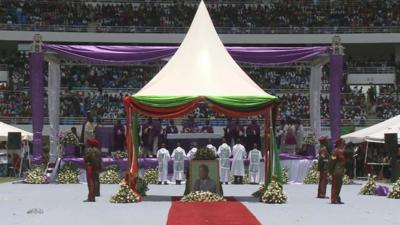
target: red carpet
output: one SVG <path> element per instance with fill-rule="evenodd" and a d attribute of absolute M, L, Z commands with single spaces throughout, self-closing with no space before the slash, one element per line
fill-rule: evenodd
<path fill-rule="evenodd" d="M 239 225 L 259 225 L 261 224 L 251 212 L 240 202 L 232 198 L 228 198 L 228 201 L 224 202 L 211 202 L 207 203 L 199 202 L 179 202 L 177 198 L 173 198 L 172 205 L 169 211 L 167 225 Z"/>

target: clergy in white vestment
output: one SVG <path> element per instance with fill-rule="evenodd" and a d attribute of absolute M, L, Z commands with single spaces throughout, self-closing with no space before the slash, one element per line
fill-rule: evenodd
<path fill-rule="evenodd" d="M 177 185 L 181 184 L 181 181 L 184 180 L 185 177 L 184 172 L 184 161 L 186 157 L 186 154 L 184 149 L 182 148 L 181 147 L 180 143 L 177 143 L 177 147 L 174 149 L 172 154 L 171 157 L 174 161 L 174 165 L 173 170 L 174 168 L 173 178 L 176 182 Z"/>
<path fill-rule="evenodd" d="M 191 148 L 187 154 L 188 155 L 186 155 L 189 160 L 191 160 L 195 158 L 196 153 L 198 149 L 197 149 L 195 144 L 193 144 L 192 143 Z"/>
<path fill-rule="evenodd" d="M 213 151 L 214 155 L 217 156 L 217 149 L 216 148 L 212 143 L 211 139 L 208 140 L 208 145 L 207 143 L 206 148 L 212 151 Z"/>
<path fill-rule="evenodd" d="M 248 157 L 250 163 L 249 166 L 249 175 L 250 183 L 253 184 L 258 184 L 260 179 L 260 163 L 262 159 L 262 155 L 260 150 L 257 149 L 257 144 L 254 144 L 254 145 L 253 149 L 249 152 Z"/>
<path fill-rule="evenodd" d="M 234 177 L 234 184 L 242 184 L 243 182 L 243 176 L 245 175 L 244 160 L 245 159 L 247 158 L 247 154 L 245 148 L 241 143 L 241 141 L 242 140 L 238 139 L 237 144 L 233 146 L 232 151 L 233 159 L 232 163 L 231 172 Z"/>
<path fill-rule="evenodd" d="M 157 152 L 158 165 L 159 175 L 159 184 L 165 183 L 163 184 L 168 184 L 168 178 L 167 180 L 168 172 L 168 162 L 170 158 L 170 156 L 169 151 L 165 148 L 165 144 L 163 143 L 161 146 L 161 147 Z"/>
<path fill-rule="evenodd" d="M 219 158 L 220 178 L 221 183 L 229 184 L 228 183 L 229 179 L 230 165 L 231 149 L 230 146 L 226 143 L 226 139 L 222 139 L 222 143 L 219 147 L 217 153 L 217 154 Z"/>

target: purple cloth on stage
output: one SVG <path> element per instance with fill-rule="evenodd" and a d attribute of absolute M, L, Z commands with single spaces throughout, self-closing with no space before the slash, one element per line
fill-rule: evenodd
<path fill-rule="evenodd" d="M 125 131 L 125 127 L 121 124 L 116 124 L 113 128 L 112 138 L 113 140 L 113 150 L 116 151 L 118 150 L 123 151 L 125 148 L 124 149 Z"/>
<path fill-rule="evenodd" d="M 65 157 L 73 157 L 75 155 L 75 151 L 76 149 L 75 145 L 71 144 L 64 144 L 63 151 L 64 158 Z"/>
<path fill-rule="evenodd" d="M 280 153 L 280 160 L 304 160 L 302 159 L 311 160 L 315 158 L 316 157 L 310 156 L 305 156 L 295 155 L 287 153 Z"/>
<path fill-rule="evenodd" d="M 42 136 L 44 113 L 44 77 L 43 72 L 44 62 L 44 53 L 31 53 L 30 62 L 30 79 L 31 101 L 32 119 L 33 141 L 33 154 L 32 152 L 33 159 L 33 163 L 38 164 L 42 163 Z"/>
<path fill-rule="evenodd" d="M 306 147 L 306 156 L 310 156 L 314 158 L 316 157 L 316 152 L 315 147 L 316 146 L 307 144 Z"/>
<path fill-rule="evenodd" d="M 387 196 L 389 192 L 389 188 L 385 186 L 379 185 L 377 185 L 376 190 L 376 195 L 381 196 Z"/>
<path fill-rule="evenodd" d="M 331 54 L 330 57 L 330 67 L 329 82 L 330 86 L 329 108 L 330 118 L 331 136 L 331 140 L 333 144 L 340 136 L 340 131 L 341 115 L 340 111 L 341 107 L 341 94 L 340 96 L 341 91 L 343 72 L 343 55 Z"/>
<path fill-rule="evenodd" d="M 99 142 L 99 148 L 108 148 L 110 152 L 113 148 L 113 128 L 111 127 L 97 127 L 96 130 L 96 138 Z"/>
<path fill-rule="evenodd" d="M 127 159 L 115 160 L 114 159 L 109 157 L 102 158 L 102 160 L 103 168 L 112 165 L 118 165 L 120 169 L 124 171 L 128 168 L 128 164 Z M 156 158 L 139 158 L 138 160 L 139 168 L 144 170 L 152 168 L 154 169 L 158 167 L 158 162 Z M 70 163 L 75 165 L 83 169 L 85 166 L 84 160 L 83 158 L 73 157 L 65 157 L 61 160 L 66 163 Z M 305 159 L 307 160 L 311 160 L 314 158 L 303 156 L 299 156 L 281 153 L 280 158 L 282 160 L 301 160 Z M 169 160 L 168 165 L 168 174 L 173 174 L 173 160 Z M 189 167 L 189 160 L 185 160 L 184 165 L 185 163 L 185 170 L 187 171 Z M 244 163 L 247 168 L 249 165 L 249 160 L 245 158 Z"/>

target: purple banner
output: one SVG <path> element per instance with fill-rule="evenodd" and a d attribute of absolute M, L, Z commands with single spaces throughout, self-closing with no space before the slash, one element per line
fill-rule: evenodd
<path fill-rule="evenodd" d="M 335 54 L 330 54 L 330 71 L 329 78 L 330 88 L 329 109 L 330 117 L 331 137 L 332 143 L 340 137 L 340 130 L 341 116 L 340 112 L 341 104 L 341 94 L 340 96 L 341 91 L 343 72 L 343 55 Z"/>
<path fill-rule="evenodd" d="M 43 53 L 31 53 L 30 60 L 30 78 L 32 117 L 33 144 L 33 160 L 35 164 L 40 164 L 42 161 L 42 132 L 43 128 L 44 106 L 44 77 L 43 75 L 44 57 Z"/>
<path fill-rule="evenodd" d="M 118 46 L 96 45 L 68 45 L 44 44 L 43 48 L 49 51 L 53 51 L 61 55 L 75 60 L 79 60 L 95 64 L 126 64 L 139 63 L 159 60 L 173 55 L 179 47 L 173 46 Z M 280 65 L 313 59 L 319 55 L 329 53 L 330 49 L 327 47 L 228 47 L 226 48 L 236 62 L 241 63 L 264 65 Z"/>

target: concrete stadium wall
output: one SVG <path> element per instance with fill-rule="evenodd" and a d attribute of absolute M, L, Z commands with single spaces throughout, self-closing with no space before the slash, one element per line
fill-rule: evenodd
<path fill-rule="evenodd" d="M 95 42 L 98 43 L 127 43 L 160 44 L 180 44 L 186 34 L 160 33 L 90 33 L 68 32 L 46 32 L 24 31 L 4 31 L 4 30 L 0 32 L 0 41 L 22 41 L 31 42 L 34 34 L 38 33 L 43 36 L 43 41 L 50 42 L 68 42 L 91 43 Z M 221 34 L 220 36 L 225 44 L 331 44 L 332 38 L 335 34 Z M 400 43 L 400 33 L 359 33 L 355 34 L 340 34 L 342 39 L 342 43 L 346 44 L 363 43 Z"/>

